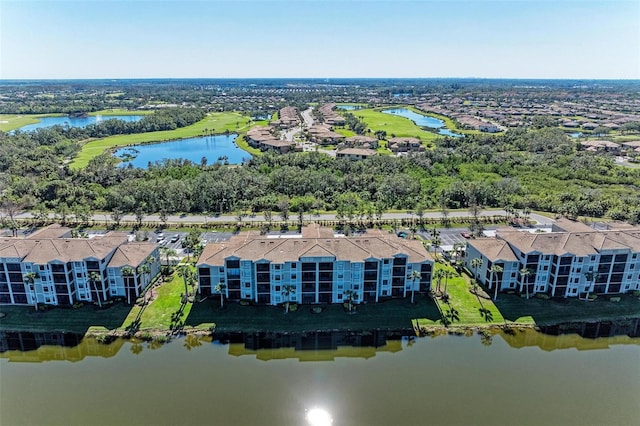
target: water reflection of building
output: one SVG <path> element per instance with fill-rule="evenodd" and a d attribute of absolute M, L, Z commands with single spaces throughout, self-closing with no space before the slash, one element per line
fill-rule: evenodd
<path fill-rule="evenodd" d="M 592 322 L 564 324 L 542 327 L 541 331 L 531 330 L 516 331 L 510 333 L 500 332 L 501 336 L 511 347 L 518 348 L 536 346 L 545 351 L 550 351 L 558 349 L 570 349 L 585 350 L 604 349 L 617 344 L 640 344 L 640 318 L 605 322 Z"/>
<path fill-rule="evenodd" d="M 117 339 L 109 344 L 98 343 L 94 338 L 86 338 L 79 334 L 63 333 L 10 332 L 0 332 L 0 358 L 5 358 L 12 362 L 40 362 L 58 360 L 77 362 L 88 356 L 96 356 L 106 358 L 116 355 L 124 343 L 123 339 Z"/>
<path fill-rule="evenodd" d="M 320 332 L 285 334 L 281 333 L 232 333 L 216 335 L 214 339 L 220 342 L 229 343 L 229 354 L 234 356 L 253 355 L 258 359 L 265 361 L 279 359 L 296 358 L 300 361 L 332 361 L 338 358 L 372 358 L 379 352 L 397 352 L 402 350 L 402 340 L 405 333 L 391 333 L 374 330 L 370 332 L 353 333 L 349 332 Z"/>

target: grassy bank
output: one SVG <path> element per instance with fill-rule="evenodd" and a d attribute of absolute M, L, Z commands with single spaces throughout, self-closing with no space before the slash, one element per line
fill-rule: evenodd
<path fill-rule="evenodd" d="M 237 303 L 225 303 L 221 309 L 219 297 L 214 295 L 199 302 L 183 304 L 181 298 L 184 288 L 183 280 L 176 274 L 155 289 L 153 301 L 145 306 L 133 306 L 117 303 L 101 309 L 88 305 L 75 309 L 58 308 L 36 313 L 33 307 L 1 306 L 0 311 L 6 315 L 0 320 L 0 331 L 63 331 L 79 333 L 123 333 L 128 330 L 165 334 L 178 327 L 207 331 L 215 324 L 217 331 L 262 332 L 300 332 L 322 330 L 395 330 L 415 328 L 444 330 L 444 326 L 457 327 L 489 328 L 504 325 L 532 327 L 582 321 L 603 321 L 640 317 L 640 299 L 625 294 L 618 303 L 602 298 L 589 302 L 572 299 L 546 300 L 534 298 L 527 300 L 517 295 L 499 294 L 497 301 L 472 294 L 468 276 L 456 274 L 449 266 L 437 264 L 435 269 L 445 269 L 455 274 L 446 283 L 449 301 L 424 295 L 415 294 L 416 304 L 411 304 L 409 298 L 390 300 L 375 304 L 359 304 L 356 313 L 351 314 L 341 305 L 323 305 L 320 313 L 313 312 L 313 306 L 302 305 L 287 314 L 281 306 L 243 306 Z M 445 280 L 440 286 L 444 290 Z"/>
<path fill-rule="evenodd" d="M 159 142 L 213 134 L 222 134 L 226 132 L 235 133 L 239 133 L 247 130 L 251 123 L 249 118 L 238 113 L 227 112 L 225 113 L 213 113 L 209 114 L 202 120 L 192 125 L 177 129 L 168 131 L 162 131 L 125 135 L 118 135 L 92 141 L 84 145 L 81 150 L 71 164 L 71 167 L 76 169 L 85 167 L 93 157 L 97 156 L 109 149 L 125 146 L 135 145 L 154 142 Z"/>
<path fill-rule="evenodd" d="M 30 124 L 34 124 L 40 122 L 40 118 L 47 117 L 63 116 L 65 114 L 0 114 L 0 131 L 6 132 L 17 129 Z"/>

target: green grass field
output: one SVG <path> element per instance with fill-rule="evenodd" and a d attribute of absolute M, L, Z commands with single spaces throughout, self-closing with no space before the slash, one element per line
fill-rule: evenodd
<path fill-rule="evenodd" d="M 38 123 L 40 120 L 40 118 L 47 117 L 61 116 L 64 114 L 0 114 L 0 131 L 6 132 L 17 129 L 26 125 Z"/>
<path fill-rule="evenodd" d="M 137 110 L 115 109 L 107 109 L 89 113 L 88 115 L 93 116 L 117 116 L 138 115 L 146 115 L 153 114 L 155 111 L 145 110 Z"/>
<path fill-rule="evenodd" d="M 377 110 L 369 109 L 351 111 L 355 116 L 361 119 L 371 128 L 373 133 L 377 131 L 386 131 L 388 139 L 394 136 L 399 137 L 415 137 L 419 138 L 424 142 L 428 142 L 437 138 L 437 135 L 423 130 L 410 120 L 405 118 L 384 113 Z"/>
<path fill-rule="evenodd" d="M 227 131 L 234 133 L 246 131 L 252 125 L 249 118 L 238 113 L 232 112 L 225 113 L 214 113 L 208 114 L 206 118 L 192 125 L 174 130 L 142 133 L 138 134 L 124 135 L 118 135 L 92 141 L 84 145 L 78 155 L 71 163 L 71 167 L 77 169 L 85 167 L 93 157 L 97 156 L 109 149 L 125 146 L 135 145 L 153 142 L 159 142 L 212 134 L 221 134 Z"/>

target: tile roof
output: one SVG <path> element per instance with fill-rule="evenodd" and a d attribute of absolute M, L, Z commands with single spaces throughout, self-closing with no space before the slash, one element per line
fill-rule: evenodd
<path fill-rule="evenodd" d="M 157 246 L 151 243 L 130 243 L 119 246 L 116 250 L 114 254 L 109 262 L 108 266 L 113 267 L 120 267 L 125 266 L 138 267 L 153 253 Z"/>
<path fill-rule="evenodd" d="M 354 262 L 362 262 L 366 259 L 373 258 L 390 258 L 396 255 L 403 254 L 407 255 L 410 262 L 418 263 L 433 260 L 420 241 L 403 239 L 391 234 L 372 235 L 368 234 L 352 237 L 328 236 L 326 231 L 316 230 L 318 237 L 309 237 L 313 230 L 303 230 L 302 238 L 270 238 L 266 236 L 240 234 L 225 242 L 210 244 L 206 246 L 197 264 L 214 265 L 222 265 L 225 259 L 232 257 L 255 261 L 264 259 L 268 261 L 278 263 L 299 261 L 301 257 L 331 257 L 337 260 L 346 260 Z"/>

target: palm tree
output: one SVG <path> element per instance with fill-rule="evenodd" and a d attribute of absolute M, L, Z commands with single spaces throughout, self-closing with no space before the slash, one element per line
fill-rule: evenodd
<path fill-rule="evenodd" d="M 442 279 L 445 277 L 446 272 L 442 269 L 437 269 L 433 275 L 433 277 L 436 281 L 436 294 L 440 292 L 441 284 Z"/>
<path fill-rule="evenodd" d="M 454 274 L 453 271 L 447 270 L 445 270 L 444 273 L 445 283 L 444 294 L 447 294 L 448 280 L 449 278 L 453 278 Z"/>
<path fill-rule="evenodd" d="M 187 264 L 183 264 L 179 266 L 178 271 L 178 275 L 183 278 L 185 289 L 185 294 L 188 298 L 189 291 L 188 290 L 188 282 L 191 280 L 192 276 L 192 271 L 191 267 Z"/>
<path fill-rule="evenodd" d="M 587 291 L 586 295 L 585 300 L 589 300 L 589 293 L 596 280 L 598 279 L 599 275 L 600 274 L 596 271 L 586 271 L 584 275 L 588 282 L 590 282 L 590 285 Z"/>
<path fill-rule="evenodd" d="M 484 261 L 480 258 L 475 258 L 471 260 L 470 264 L 473 269 L 474 267 L 474 280 L 478 281 L 477 280 L 478 275 L 477 274 L 477 269 L 482 266 L 483 262 Z"/>
<path fill-rule="evenodd" d="M 421 272 L 417 270 L 413 270 L 409 276 L 407 278 L 411 280 L 412 281 L 411 296 L 411 304 L 416 303 L 414 302 L 415 286 L 415 282 L 417 281 L 419 282 L 422 278 Z"/>
<path fill-rule="evenodd" d="M 457 264 L 457 263 L 460 259 L 460 255 L 462 251 L 462 250 L 466 245 L 466 243 L 458 242 L 456 243 L 454 243 L 453 247 L 455 259 L 455 263 Z"/>
<path fill-rule="evenodd" d="M 172 257 L 176 257 L 178 252 L 174 249 L 167 247 L 160 247 L 160 252 L 165 255 L 167 267 L 169 268 L 171 266 L 170 261 L 171 263 L 170 258 Z"/>
<path fill-rule="evenodd" d="M 130 285 L 128 287 L 126 284 L 128 280 L 129 284 L 132 276 L 133 278 L 134 274 L 134 269 L 130 266 L 125 266 L 121 268 L 121 273 L 123 277 L 123 281 L 125 282 L 125 291 L 127 295 L 127 303 L 129 304 L 131 303 L 130 298 L 130 293 L 129 291 Z M 134 279 L 134 287 L 135 285 L 135 277 Z M 124 278 L 127 277 L 127 279 Z"/>
<path fill-rule="evenodd" d="M 150 292 L 152 287 L 151 282 L 151 275 L 150 277 L 151 272 L 151 268 L 152 266 L 156 261 L 155 257 L 151 254 L 145 261 L 145 265 L 143 266 L 146 266 L 145 271 L 147 275 L 148 284 L 147 291 Z"/>
<path fill-rule="evenodd" d="M 493 282 L 494 274 L 497 278 L 497 274 L 502 273 L 504 269 L 500 266 L 495 264 L 490 268 L 491 277 L 490 275 L 490 283 L 495 286 L 495 291 L 494 300 L 497 300 L 498 286 L 498 282 L 495 283 Z"/>
<path fill-rule="evenodd" d="M 33 290 L 35 295 L 35 290 L 34 285 L 35 279 L 37 279 L 41 276 L 36 272 L 27 272 L 23 277 L 24 283 L 30 286 L 30 290 Z M 35 297 L 35 310 L 38 311 L 38 304 L 37 297 Z"/>
<path fill-rule="evenodd" d="M 528 277 L 532 274 L 531 270 L 525 267 L 526 268 L 523 268 L 519 271 L 521 276 L 521 289 L 522 291 L 522 285 L 526 285 L 526 298 L 529 299 L 529 288 Z M 526 284 L 525 283 L 527 280 Z"/>
<path fill-rule="evenodd" d="M 97 284 L 98 282 L 102 282 L 102 278 L 98 272 L 91 272 L 89 276 L 89 282 L 92 287 L 93 285 L 94 291 L 95 289 L 97 301 L 100 308 L 102 307 L 100 295 L 98 291 Z"/>
<path fill-rule="evenodd" d="M 220 282 L 214 287 L 214 291 L 220 295 L 220 302 L 221 308 L 224 308 L 224 298 L 225 292 L 227 287 L 225 283 Z"/>
<path fill-rule="evenodd" d="M 351 312 L 353 307 L 353 302 L 357 300 L 358 298 L 358 293 L 351 289 L 347 289 L 344 293 L 347 299 L 348 307 L 349 312 Z"/>
<path fill-rule="evenodd" d="M 295 286 L 290 284 L 286 284 L 282 286 L 282 295 L 286 298 L 285 305 L 285 314 L 289 313 L 290 299 L 291 294 L 295 293 Z"/>
<path fill-rule="evenodd" d="M 151 274 L 150 273 L 150 268 L 148 264 L 144 263 L 143 265 L 139 267 L 139 272 L 145 275 Z M 147 300 L 146 293 L 144 295 L 144 304 L 146 304 Z M 149 288 L 151 287 L 149 286 L 148 286 Z"/>

